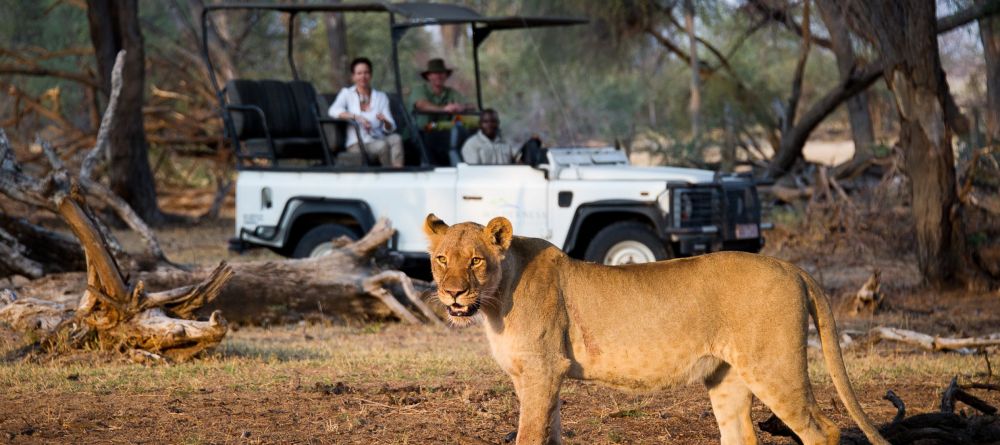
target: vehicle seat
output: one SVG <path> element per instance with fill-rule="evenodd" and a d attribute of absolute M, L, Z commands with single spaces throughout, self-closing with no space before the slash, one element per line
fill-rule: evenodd
<path fill-rule="evenodd" d="M 313 111 L 316 93 L 311 84 L 303 81 L 284 82 L 275 80 L 257 80 L 235 79 L 227 82 L 224 91 L 228 103 L 225 107 L 234 125 L 235 136 L 243 145 L 236 153 L 241 159 L 268 158 L 275 162 L 291 159 L 322 160 L 326 159 L 322 140 L 319 134 L 316 116 Z"/>
<path fill-rule="evenodd" d="M 347 138 L 347 132 L 353 130 L 347 120 L 333 119 L 328 116 L 328 111 L 330 106 L 336 98 L 337 93 L 325 93 L 316 95 L 316 111 L 321 118 L 322 137 L 325 139 L 327 146 L 334 157 L 334 163 L 339 166 L 354 167 L 364 165 L 365 161 L 362 157 L 360 152 L 348 152 L 346 144 Z"/>

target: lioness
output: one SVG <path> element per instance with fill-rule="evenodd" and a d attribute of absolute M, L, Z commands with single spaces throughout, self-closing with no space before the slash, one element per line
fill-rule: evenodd
<path fill-rule="evenodd" d="M 806 339 L 809 314 L 816 321 L 827 365 L 837 391 L 848 411 L 872 443 L 887 445 L 861 409 L 847 376 L 828 299 L 808 273 L 787 262 L 755 254 L 727 252 L 661 262 L 613 267 L 573 260 L 545 240 L 513 236 L 510 221 L 498 216 L 484 226 L 469 222 L 449 226 L 431 213 L 425 220 L 433 276 L 438 285 L 437 295 L 455 324 L 469 324 L 474 317 L 483 321 L 494 358 L 512 379 L 520 405 L 516 444 L 561 443 L 559 388 L 565 377 L 596 381 L 625 390 L 653 391 L 678 382 L 701 381 L 707 386 L 723 444 L 754 444 L 758 443 L 750 415 L 752 395 L 756 395 L 807 444 L 838 444 L 840 431 L 818 408 L 807 375 Z"/>

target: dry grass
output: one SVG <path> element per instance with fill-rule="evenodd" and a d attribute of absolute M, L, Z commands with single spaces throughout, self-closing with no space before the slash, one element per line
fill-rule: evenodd
<path fill-rule="evenodd" d="M 156 442 L 195 443 L 495 443 L 516 425 L 517 404 L 510 382 L 491 360 L 484 334 L 477 328 L 443 330 L 394 324 L 358 326 L 295 325 L 270 328 L 244 328 L 230 334 L 219 348 L 200 361 L 178 365 L 145 367 L 97 354 L 64 357 L 44 363 L 6 363 L 0 370 L 0 433 L 22 440 L 95 443 L 118 439 L 120 431 Z M 563 417 L 569 443 L 715 443 L 717 435 L 705 391 L 695 384 L 646 395 L 628 394 L 573 380 L 563 387 Z M 882 345 L 847 352 L 847 365 L 863 404 L 878 422 L 887 422 L 896 411 L 880 398 L 888 388 L 896 391 L 907 403 L 911 413 L 935 411 L 940 391 L 954 375 L 962 381 L 986 381 L 984 357 L 926 353 Z M 844 427 L 853 426 L 840 407 L 821 359 L 814 350 L 810 355 L 810 370 L 822 407 Z M 754 409 L 754 420 L 764 420 L 770 413 L 758 403 Z M 25 438 L 26 424 L 36 432 Z"/>

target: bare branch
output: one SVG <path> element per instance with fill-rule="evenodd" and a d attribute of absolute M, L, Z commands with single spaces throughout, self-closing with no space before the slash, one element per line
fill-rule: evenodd
<path fill-rule="evenodd" d="M 0 75 L 20 75 L 44 77 L 54 77 L 74 81 L 93 88 L 99 88 L 95 79 L 85 74 L 73 72 L 49 69 L 40 67 L 33 67 L 14 65 L 0 64 Z"/>
<path fill-rule="evenodd" d="M 414 288 L 412 280 L 404 273 L 400 271 L 383 271 L 367 279 L 365 283 L 365 289 L 371 293 L 367 288 L 376 286 L 383 287 L 385 284 L 395 282 L 401 285 L 407 297 L 421 312 L 424 316 L 434 324 L 440 326 L 444 325 L 436 313 L 428 307 Z"/>
<path fill-rule="evenodd" d="M 81 179 L 91 179 L 100 157 L 101 156 L 107 157 L 108 147 L 108 139 L 113 121 L 115 117 L 120 95 L 122 88 L 122 71 L 125 59 L 126 51 L 120 50 L 117 55 L 111 76 L 111 93 L 108 105 L 102 118 L 94 148 L 87 154 L 82 163 L 79 175 Z"/>
<path fill-rule="evenodd" d="M 804 78 L 804 71 L 811 47 L 810 42 L 811 31 L 810 16 L 810 0 L 805 0 L 803 8 L 803 15 L 802 40 L 799 58 L 797 62 L 792 84 L 792 90 L 785 111 L 785 115 L 782 121 L 782 134 L 787 134 L 794 125 L 798 105 L 801 95 L 802 85 Z"/>

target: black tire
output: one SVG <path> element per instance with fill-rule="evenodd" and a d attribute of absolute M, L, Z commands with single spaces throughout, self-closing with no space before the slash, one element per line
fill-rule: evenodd
<path fill-rule="evenodd" d="M 625 221 L 612 224 L 600 230 L 589 243 L 584 255 L 585 260 L 602 264 L 622 264 L 664 260 L 671 258 L 670 252 L 661 239 L 659 239 L 650 227 L 642 223 L 631 221 Z M 627 261 L 630 257 L 632 261 Z"/>
<path fill-rule="evenodd" d="M 342 236 L 346 236 L 353 240 L 359 239 L 359 235 L 353 230 L 343 225 L 334 223 L 327 223 L 313 227 L 303 235 L 295 246 L 292 252 L 292 258 L 305 258 L 314 256 L 318 248 L 325 244 L 332 243 L 333 240 Z"/>

